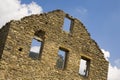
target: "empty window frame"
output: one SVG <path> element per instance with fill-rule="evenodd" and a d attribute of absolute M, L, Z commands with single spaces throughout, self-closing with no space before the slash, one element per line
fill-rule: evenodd
<path fill-rule="evenodd" d="M 89 73 L 90 65 L 90 60 L 86 58 L 82 57 L 81 57 L 79 70 L 79 74 L 83 76 L 88 77 Z"/>
<path fill-rule="evenodd" d="M 41 57 L 42 52 L 44 43 L 45 36 L 45 32 L 41 30 L 37 31 L 36 31 L 34 35 L 34 37 L 32 41 L 31 46 L 29 57 L 31 57 L 33 59 L 40 59 Z"/>
<path fill-rule="evenodd" d="M 34 38 L 33 38 L 30 51 L 29 56 L 30 57 L 33 59 L 39 59 L 41 55 L 42 50 L 41 52 L 43 46 L 43 42 Z"/>
<path fill-rule="evenodd" d="M 60 48 L 58 52 L 58 56 L 56 64 L 57 68 L 62 69 L 64 69 L 66 64 L 66 60 L 68 51 Z"/>
<path fill-rule="evenodd" d="M 71 26 L 72 20 L 66 17 L 64 19 L 63 30 L 67 32 L 70 32 L 71 30 Z"/>

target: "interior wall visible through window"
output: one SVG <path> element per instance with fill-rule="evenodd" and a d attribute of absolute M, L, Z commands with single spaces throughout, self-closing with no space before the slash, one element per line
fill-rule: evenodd
<path fill-rule="evenodd" d="M 41 30 L 37 30 L 39 31 L 36 31 L 32 40 L 31 47 L 30 51 L 29 56 L 30 57 L 33 59 L 40 59 L 42 55 L 41 56 L 44 44 L 45 32 Z"/>
<path fill-rule="evenodd" d="M 42 46 L 43 42 L 33 38 L 31 45 L 30 54 L 29 52 L 29 57 L 31 57 L 33 59 L 38 59 L 39 58 L 41 54 Z"/>
<path fill-rule="evenodd" d="M 62 69 L 64 69 L 66 64 L 66 59 L 68 51 L 61 49 L 59 49 L 58 54 L 58 58 L 56 64 L 57 68 Z"/>

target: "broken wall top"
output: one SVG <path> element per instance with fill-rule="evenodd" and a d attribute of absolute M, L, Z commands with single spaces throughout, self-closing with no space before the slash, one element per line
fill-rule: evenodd
<path fill-rule="evenodd" d="M 47 34 L 47 31 L 55 32 L 56 31 L 59 33 L 64 34 L 65 37 L 67 37 L 71 36 L 73 40 L 74 38 L 76 41 L 74 42 L 78 43 L 82 43 L 80 44 L 84 46 L 82 48 L 83 51 L 92 53 L 100 56 L 104 58 L 104 56 L 102 52 L 99 48 L 99 47 L 96 42 L 92 39 L 91 39 L 90 35 L 85 27 L 78 19 L 74 18 L 68 14 L 67 14 L 61 10 L 56 10 L 46 13 L 39 14 L 28 16 L 25 17 L 20 20 L 16 21 L 17 20 L 13 20 L 8 24 L 10 24 L 10 28 L 11 28 L 15 29 L 13 30 L 18 29 L 17 27 L 19 27 L 19 29 L 20 33 L 22 30 L 23 32 L 26 31 L 31 32 L 29 31 L 34 32 L 41 30 L 45 31 Z M 67 18 L 71 20 L 70 32 L 69 33 L 63 30 L 62 29 L 64 22 L 64 18 Z M 90 48 L 94 48 L 95 50 L 95 51 L 92 49 Z M 58 37 L 59 39 L 59 35 L 58 33 Z"/>

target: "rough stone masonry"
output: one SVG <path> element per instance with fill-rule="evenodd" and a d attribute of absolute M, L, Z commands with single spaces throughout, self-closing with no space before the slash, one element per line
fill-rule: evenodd
<path fill-rule="evenodd" d="M 90 35 L 85 27 L 78 19 L 74 18 L 68 14 L 67 14 L 61 10 L 56 10 L 46 13 L 38 14 L 25 17 L 20 20 L 16 20 L 16 21 L 13 20 L 8 23 L 0 29 L 0 80 L 107 80 L 108 66 L 108 62 L 105 60 L 104 55 L 97 44 L 93 39 L 91 39 Z M 33 39 L 35 39 L 40 42 L 42 43 L 38 56 L 38 58 L 32 58 L 30 55 L 31 44 Z M 69 32 L 63 30 L 64 19 L 66 18 L 71 21 L 70 22 L 70 26 Z M 79 73 L 81 72 L 79 71 L 81 67 L 79 68 L 81 59 L 85 60 L 86 64 L 83 73 Z M 61 50 L 66 53 L 65 54 L 61 56 L 57 53 Z"/>

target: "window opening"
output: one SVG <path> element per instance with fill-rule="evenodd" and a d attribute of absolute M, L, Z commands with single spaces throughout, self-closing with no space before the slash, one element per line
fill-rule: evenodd
<path fill-rule="evenodd" d="M 90 60 L 85 58 L 81 58 L 80 62 L 79 73 L 81 75 L 87 77 L 89 73 L 90 61 Z"/>
<path fill-rule="evenodd" d="M 71 20 L 70 19 L 65 17 L 64 19 L 63 30 L 67 32 L 70 32 Z"/>
<path fill-rule="evenodd" d="M 30 57 L 33 59 L 38 59 L 40 57 L 41 53 L 42 45 L 42 41 L 38 40 L 33 38 L 30 51 L 29 56 Z"/>
<path fill-rule="evenodd" d="M 62 69 L 64 69 L 66 61 L 66 56 L 68 51 L 67 51 L 60 49 L 59 48 L 58 54 L 58 58 L 56 64 L 57 68 Z"/>

